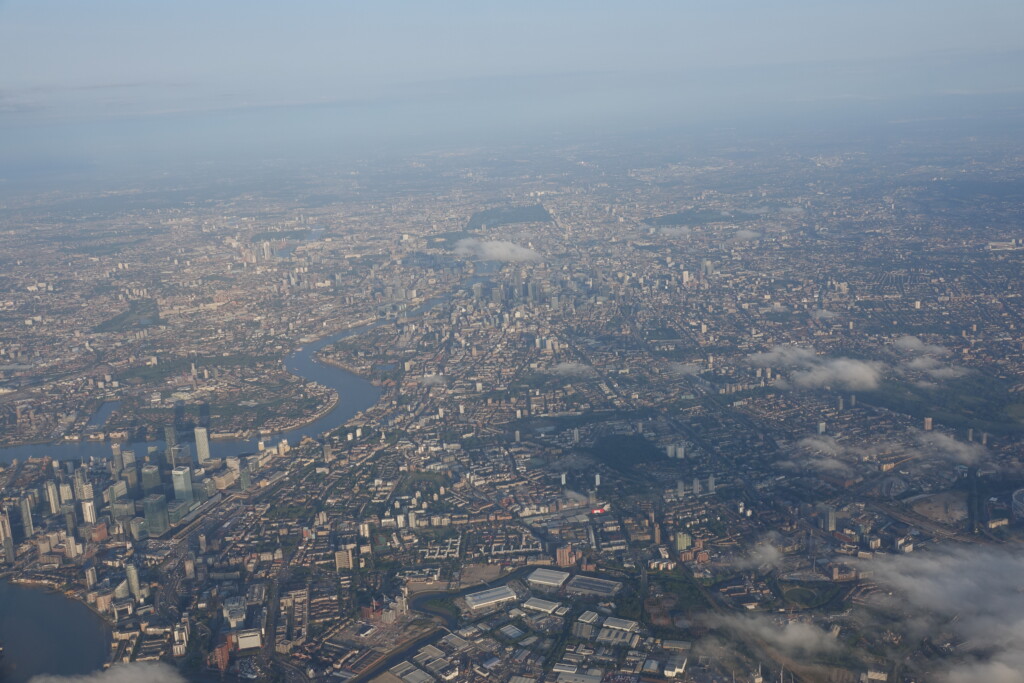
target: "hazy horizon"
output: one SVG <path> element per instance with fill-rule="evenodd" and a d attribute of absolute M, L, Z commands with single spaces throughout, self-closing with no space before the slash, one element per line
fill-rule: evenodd
<path fill-rule="evenodd" d="M 142 4 L 122 0 L 84 5 L 61 0 L 0 3 L 0 183 L 74 169 L 113 172 L 121 168 L 284 158 L 295 160 L 401 149 L 417 151 L 454 145 L 504 144 L 542 139 L 643 133 L 690 126 L 885 123 L 904 118 L 1019 114 L 1024 97 L 1024 54 L 1018 35 L 1024 8 L 1016 3 L 990 1 L 966 7 L 954 2 L 859 3 L 855 6 L 802 2 L 774 8 L 751 2 L 726 2 L 707 7 L 689 3 L 651 2 L 635 8 L 612 2 L 483 6 L 462 1 L 427 6 L 395 2 L 356 6 L 321 3 L 285 8 L 266 2 Z"/>

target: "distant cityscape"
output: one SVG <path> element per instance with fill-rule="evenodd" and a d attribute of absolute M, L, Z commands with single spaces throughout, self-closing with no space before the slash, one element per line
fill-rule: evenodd
<path fill-rule="evenodd" d="M 1022 665 L 1019 543 L 1024 529 L 1024 155 L 1015 139 L 953 137 L 940 130 L 891 141 L 732 138 L 642 145 L 422 154 L 395 161 L 296 171 L 273 183 L 238 179 L 176 187 L 140 180 L 114 192 L 6 193 L 0 207 L 0 571 L 10 582 L 59 590 L 97 612 L 112 629 L 107 663 L 165 661 L 189 680 L 572 683 L 999 680 L 988 673 Z M 343 409 L 351 417 L 312 431 Z"/>

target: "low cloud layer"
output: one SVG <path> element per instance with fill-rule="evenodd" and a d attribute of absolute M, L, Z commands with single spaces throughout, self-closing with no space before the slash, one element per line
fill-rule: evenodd
<path fill-rule="evenodd" d="M 554 375 L 564 377 L 590 377 L 596 374 L 595 370 L 591 366 L 577 362 L 562 362 L 550 368 L 549 372 Z"/>
<path fill-rule="evenodd" d="M 728 242 L 730 243 L 736 243 L 752 241 L 760 239 L 762 237 L 761 233 L 748 229 L 739 229 Z"/>
<path fill-rule="evenodd" d="M 747 556 L 733 563 L 734 567 L 742 569 L 778 569 L 782 564 L 783 554 L 772 541 L 779 535 L 774 532 L 755 545 Z"/>
<path fill-rule="evenodd" d="M 691 363 L 672 362 L 668 364 L 669 371 L 679 376 L 694 376 L 700 374 L 703 370 L 701 366 Z"/>
<path fill-rule="evenodd" d="M 963 376 L 967 374 L 967 370 L 963 368 L 946 364 L 931 356 L 920 356 L 900 364 L 900 370 L 923 374 L 935 380 L 954 379 Z"/>
<path fill-rule="evenodd" d="M 801 439 L 796 445 L 799 452 L 790 459 L 777 462 L 778 466 L 784 469 L 801 472 L 814 471 L 822 474 L 848 477 L 854 474 L 853 468 L 840 457 L 849 456 L 857 449 L 850 449 L 839 443 L 832 436 L 815 436 Z M 858 461 L 861 456 L 854 456 Z"/>
<path fill-rule="evenodd" d="M 84 675 L 68 676 L 42 675 L 33 677 L 29 683 L 186 683 L 186 679 L 179 675 L 175 669 L 163 663 L 133 663 L 115 665 L 106 670 Z"/>
<path fill-rule="evenodd" d="M 950 631 L 963 643 L 957 650 L 964 655 L 951 666 L 941 662 L 927 679 L 951 683 L 1024 683 L 1024 591 L 1021 586 L 1024 575 L 1024 555 L 1016 548 L 971 546 L 905 555 L 886 556 L 863 564 L 874 571 L 874 581 L 894 592 L 893 600 L 910 611 L 905 628 L 919 636 Z"/>
<path fill-rule="evenodd" d="M 917 337 L 912 335 L 904 335 L 894 340 L 893 345 L 899 350 L 910 353 L 919 354 L 928 354 L 944 356 L 949 354 L 949 350 L 939 345 L 929 344 Z"/>
<path fill-rule="evenodd" d="M 467 238 L 458 241 L 455 246 L 455 253 L 460 256 L 489 261 L 514 262 L 538 262 L 542 260 L 540 254 L 533 250 L 507 241 L 484 241 L 473 238 Z"/>
<path fill-rule="evenodd" d="M 924 457 L 939 458 L 963 464 L 976 464 L 984 458 L 987 452 L 985 448 L 976 443 L 959 441 L 947 435 L 937 432 L 916 432 L 916 438 L 921 453 Z"/>
<path fill-rule="evenodd" d="M 821 388 L 826 386 L 851 390 L 865 390 L 878 388 L 885 365 L 879 362 L 858 360 L 844 357 L 832 358 L 818 355 L 814 350 L 786 345 L 779 345 L 767 352 L 751 354 L 748 358 L 749 363 L 757 367 L 772 367 L 788 369 L 790 383 L 801 388 Z"/>
<path fill-rule="evenodd" d="M 968 371 L 964 368 L 952 365 L 940 359 L 950 355 L 950 350 L 940 345 L 927 343 L 915 336 L 905 335 L 896 339 L 892 345 L 904 356 L 895 369 L 900 375 L 923 375 L 930 380 L 943 380 L 954 379 L 965 375 Z"/>
<path fill-rule="evenodd" d="M 811 623 L 790 621 L 783 624 L 766 616 L 731 616 L 716 615 L 708 617 L 708 626 L 727 630 L 762 641 L 769 646 L 794 658 L 805 658 L 837 652 L 842 648 L 837 640 L 827 632 Z"/>
<path fill-rule="evenodd" d="M 446 377 L 442 375 L 435 374 L 431 375 L 425 375 L 417 379 L 418 383 L 423 386 L 442 386 L 446 385 L 447 381 Z"/>

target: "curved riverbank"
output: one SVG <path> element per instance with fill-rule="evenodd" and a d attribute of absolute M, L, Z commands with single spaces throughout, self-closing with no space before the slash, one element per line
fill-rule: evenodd
<path fill-rule="evenodd" d="M 304 345 L 284 358 L 285 369 L 292 374 L 317 383 L 334 391 L 339 399 L 327 410 L 319 410 L 316 414 L 287 430 L 272 432 L 269 436 L 296 444 L 305 437 L 316 437 L 329 430 L 340 426 L 363 411 L 376 404 L 382 392 L 380 388 L 368 380 L 356 374 L 320 361 L 315 357 L 323 348 L 339 340 L 359 334 L 386 321 L 380 320 L 347 328 Z M 49 456 L 59 460 L 72 459 L 105 458 L 110 456 L 112 442 L 80 440 L 54 443 L 20 445 L 0 448 L 0 462 L 9 462 L 14 459 Z M 211 456 L 218 458 L 256 452 L 258 442 L 265 436 L 254 436 L 247 439 L 210 439 Z M 160 440 L 149 441 L 119 442 L 124 449 L 135 449 L 138 457 L 144 456 L 149 447 L 164 448 L 164 442 Z"/>
<path fill-rule="evenodd" d="M 25 683 L 35 676 L 43 674 L 66 676 L 86 674 L 100 669 L 108 660 L 110 648 L 110 629 L 106 622 L 85 604 L 57 590 L 0 579 L 0 642 L 5 646 L 6 656 L 0 663 L 0 679 L 6 683 Z"/>

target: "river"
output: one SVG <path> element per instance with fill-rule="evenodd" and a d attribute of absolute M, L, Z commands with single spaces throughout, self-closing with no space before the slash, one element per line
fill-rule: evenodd
<path fill-rule="evenodd" d="M 293 374 L 334 389 L 338 393 L 339 401 L 332 410 L 322 417 L 304 426 L 265 438 L 268 445 L 277 443 L 282 438 L 294 445 L 306 436 L 315 437 L 330 429 L 338 427 L 358 413 L 374 405 L 379 398 L 381 390 L 370 382 L 346 370 L 318 362 L 314 355 L 326 346 L 344 338 L 361 333 L 386 321 L 377 321 L 325 337 L 305 345 L 285 358 L 285 367 Z M 30 457 L 50 456 L 60 460 L 111 457 L 111 442 L 97 441 L 83 441 L 6 447 L 0 449 L 0 462 L 9 462 L 14 459 L 24 460 Z M 255 452 L 259 438 L 247 439 L 210 440 L 211 455 L 216 458 Z M 148 447 L 165 448 L 162 440 L 121 444 L 124 449 L 135 449 L 137 460 L 145 455 Z"/>
<path fill-rule="evenodd" d="M 95 671 L 105 662 L 109 648 L 109 630 L 101 619 L 85 606 L 59 594 L 0 582 L 0 643 L 6 647 L 6 657 L 0 664 L 0 683 L 22 683 L 40 672 L 67 675 Z M 305 345 L 284 359 L 285 367 L 293 374 L 319 383 L 338 391 L 339 401 L 329 413 L 309 424 L 271 437 L 269 444 L 284 438 L 294 444 L 306 436 L 314 437 L 343 424 L 358 413 L 375 405 L 382 393 L 378 387 L 351 372 L 316 361 L 315 356 L 321 349 L 341 339 L 359 334 L 390 321 L 380 320 L 330 335 Z M 111 457 L 110 442 L 63 442 L 54 444 L 17 446 L 0 449 L 0 462 L 46 455 L 60 460 Z M 217 458 L 255 452 L 258 439 L 245 440 L 215 440 L 210 442 L 211 454 Z M 142 458 L 149 446 L 165 447 L 161 440 L 122 445 L 136 450 L 137 457 Z M 407 313 L 416 315 L 437 305 L 443 299 L 435 297 Z"/>
<path fill-rule="evenodd" d="M 0 683 L 23 683 L 40 674 L 72 675 L 89 673 L 101 667 L 108 657 L 110 643 L 110 631 L 104 621 L 84 605 L 61 594 L 47 590 L 0 581 L 0 643 L 5 647 L 6 655 L 0 662 Z"/>

